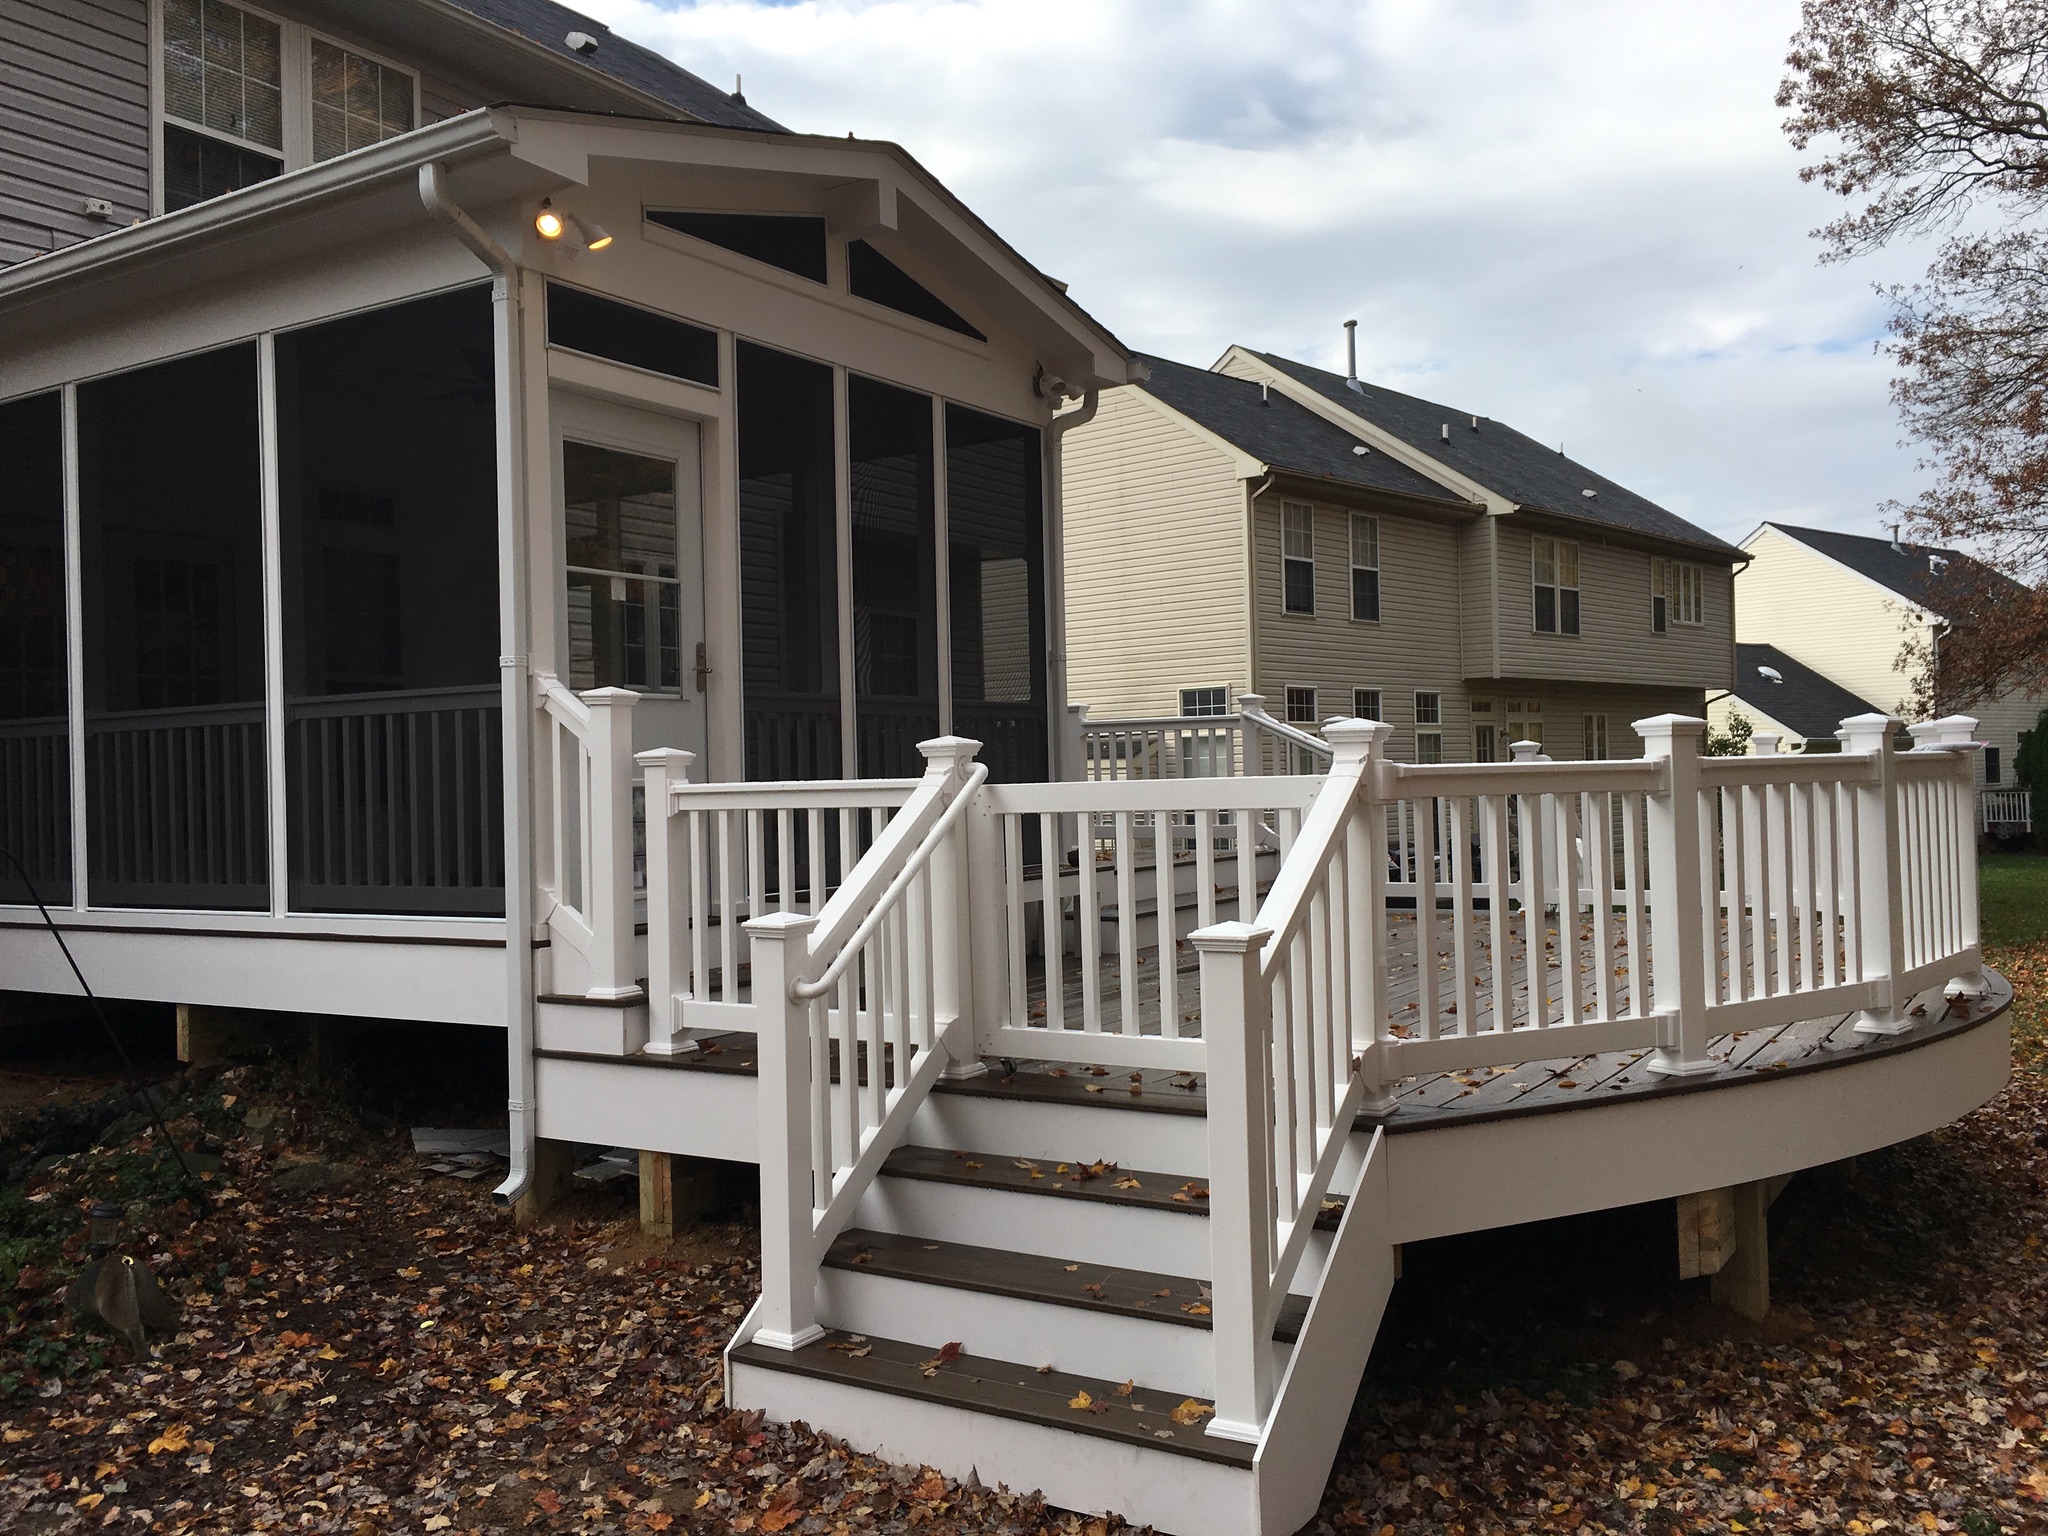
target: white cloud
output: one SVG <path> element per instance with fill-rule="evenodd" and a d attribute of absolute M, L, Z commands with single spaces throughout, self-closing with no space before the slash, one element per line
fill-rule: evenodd
<path fill-rule="evenodd" d="M 1132 346 L 1203 364 L 1233 341 L 1341 367 L 1342 319 L 1360 319 L 1361 369 L 1380 381 L 1513 423 L 1728 537 L 1767 515 L 1870 530 L 1878 503 L 1916 483 L 1887 398 L 1887 364 L 1872 351 L 1886 315 L 1870 284 L 1912 275 L 1915 253 L 1820 269 L 1808 230 L 1837 211 L 1829 198 L 1800 182 L 1772 100 L 1796 0 L 1728 0 L 1711 8 L 1603 0 L 1527 5 L 1514 0 L 1374 0 L 1361 4 L 1172 0 L 1051 6 L 1040 0 L 816 0 L 789 5 L 579 0 L 582 8 L 721 85 L 743 72 L 749 101 L 794 129 L 897 140 Z"/>

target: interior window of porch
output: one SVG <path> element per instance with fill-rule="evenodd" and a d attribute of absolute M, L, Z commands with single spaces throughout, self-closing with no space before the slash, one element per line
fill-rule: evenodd
<path fill-rule="evenodd" d="M 78 392 L 85 699 L 87 898 L 96 906 L 167 908 L 264 908 L 269 902 L 263 593 L 256 345 L 247 343 L 88 382 Z"/>
<path fill-rule="evenodd" d="M 0 405 L 0 843 L 25 867 L 34 895 L 51 904 L 71 901 L 69 722 L 66 672 L 61 401 L 55 392 Z M 24 903 L 32 893 L 12 862 L 0 859 L 0 902 Z"/>
<path fill-rule="evenodd" d="M 984 743 L 980 756 L 997 782 L 1032 782 L 1049 775 L 1046 606 L 1041 437 L 1038 429 L 950 404 L 946 411 L 946 438 L 949 598 L 954 730 Z"/>
<path fill-rule="evenodd" d="M 277 337 L 288 899 L 291 910 L 496 916 L 504 911 L 493 350 L 489 290 L 480 286 L 313 325 Z"/>
<path fill-rule="evenodd" d="M 854 668 L 858 726 L 857 769 L 862 777 L 911 777 L 923 771 L 916 744 L 939 734 L 938 631 L 932 398 L 855 376 L 847 381 L 851 504 Z"/>
<path fill-rule="evenodd" d="M 827 778 L 841 774 L 838 602 L 832 371 L 829 366 L 742 341 L 737 348 L 738 451 L 745 757 L 749 780 Z"/>

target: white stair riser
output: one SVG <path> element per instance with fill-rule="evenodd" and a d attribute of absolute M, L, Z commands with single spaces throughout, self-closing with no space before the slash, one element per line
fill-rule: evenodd
<path fill-rule="evenodd" d="M 999 1151 L 1015 1157 L 1091 1162 L 1104 1160 L 1128 1167 L 1176 1172 L 1188 1177 L 1205 1176 L 1208 1165 L 1207 1122 L 1202 1116 L 1152 1113 L 1068 1104 L 999 1099 L 941 1092 L 932 1095 L 912 1123 L 908 1141 L 912 1144 L 947 1148 Z"/>
<path fill-rule="evenodd" d="M 860 1270 L 830 1269 L 820 1277 L 820 1315 L 837 1329 L 937 1346 L 959 1340 L 969 1354 L 1029 1364 L 1049 1364 L 1061 1371 L 1113 1381 L 1136 1380 L 1157 1391 L 1207 1398 L 1214 1396 L 1214 1355 L 1210 1331 L 1104 1311 L 953 1288 Z M 1284 1356 L 1276 1345 L 1275 1380 L 1284 1368 Z M 1176 1307 L 1177 1301 L 1162 1300 L 1161 1308 Z"/>
<path fill-rule="evenodd" d="M 859 1203 L 853 1225 L 894 1233 L 1159 1272 L 1205 1278 L 1212 1272 L 1208 1221 L 1202 1217 L 1080 1199 L 1017 1193 L 934 1181 L 881 1176 Z"/>
<path fill-rule="evenodd" d="M 761 1410 L 777 1421 L 800 1419 L 867 1452 L 909 1466 L 931 1466 L 958 1480 L 974 1475 L 984 1484 L 1025 1492 L 1040 1490 L 1051 1505 L 1090 1514 L 1117 1512 L 1133 1524 L 1148 1524 L 1169 1536 L 1242 1536 L 1257 1529 L 1256 1481 L 1253 1471 L 945 1405 L 733 1362 L 731 1399 L 736 1407 Z"/>

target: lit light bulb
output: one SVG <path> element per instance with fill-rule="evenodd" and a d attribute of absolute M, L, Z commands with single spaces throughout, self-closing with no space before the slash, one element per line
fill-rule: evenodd
<path fill-rule="evenodd" d="M 545 202 L 535 220 L 535 229 L 540 238 L 549 241 L 559 240 L 565 231 L 565 219 Z"/>
<path fill-rule="evenodd" d="M 579 216 L 571 215 L 570 220 L 584 244 L 585 248 L 591 251 L 600 251 L 612 244 L 614 237 L 607 231 L 595 223 Z"/>

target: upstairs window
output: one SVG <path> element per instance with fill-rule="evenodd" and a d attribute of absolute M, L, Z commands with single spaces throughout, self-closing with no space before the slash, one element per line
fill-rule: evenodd
<path fill-rule="evenodd" d="M 164 203 L 169 212 L 278 175 L 283 168 L 284 119 L 281 27 L 277 21 L 216 0 L 163 0 L 163 120 Z"/>
<path fill-rule="evenodd" d="M 1314 533 L 1314 512 L 1312 507 L 1304 503 L 1285 502 L 1283 506 L 1283 592 L 1285 613 L 1311 614 L 1315 612 Z"/>
<path fill-rule="evenodd" d="M 1358 688 L 1353 690 L 1353 714 L 1355 718 L 1373 721 L 1384 720 L 1382 690 L 1374 688 Z"/>
<path fill-rule="evenodd" d="M 1414 696 L 1414 718 L 1418 726 L 1436 726 L 1442 723 L 1441 693 L 1433 692 L 1417 692 Z"/>
<path fill-rule="evenodd" d="M 1652 632 L 1663 633 L 1672 625 L 1697 626 L 1703 624 L 1703 569 L 1698 566 L 1670 560 L 1653 559 L 1651 563 L 1652 581 Z"/>
<path fill-rule="evenodd" d="M 1580 634 L 1579 546 L 1578 542 L 1539 537 L 1532 541 L 1533 627 L 1538 633 Z"/>
<path fill-rule="evenodd" d="M 1289 724 L 1304 724 L 1312 726 L 1318 722 L 1317 703 L 1317 689 L 1310 687 L 1288 687 L 1285 691 L 1286 719 Z"/>
<path fill-rule="evenodd" d="M 1179 693 L 1181 716 L 1185 718 L 1208 717 L 1220 717 L 1228 714 L 1227 688 L 1221 686 L 1181 689 Z"/>
<path fill-rule="evenodd" d="M 1350 518 L 1352 616 L 1354 620 L 1378 622 L 1381 618 L 1379 551 L 1379 525 L 1376 517 L 1353 513 Z"/>
<path fill-rule="evenodd" d="M 310 41 L 311 156 L 317 162 L 411 131 L 416 125 L 414 77 L 409 73 L 317 37 Z"/>

